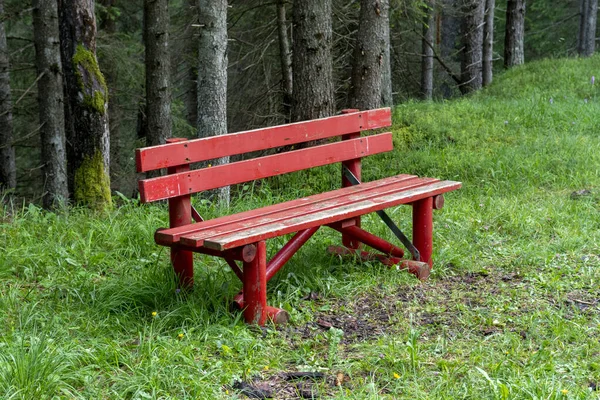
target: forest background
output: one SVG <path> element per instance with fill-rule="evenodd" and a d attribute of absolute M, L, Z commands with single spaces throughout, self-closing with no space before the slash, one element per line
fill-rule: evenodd
<path fill-rule="evenodd" d="M 598 0 L 536 0 L 482 1 L 464 0 L 298 1 L 294 2 L 254 0 L 243 1 L 163 0 L 102 0 L 46 1 L 2 0 L 1 77 L 1 185 L 12 195 L 52 207 L 58 199 L 69 197 L 72 203 L 95 204 L 111 201 L 106 188 L 75 188 L 79 181 L 98 181 L 127 196 L 137 196 L 133 148 L 162 143 L 169 137 L 201 137 L 332 115 L 347 107 L 366 108 L 397 104 L 413 99 L 446 99 L 466 94 L 491 82 L 492 72 L 538 58 L 593 54 Z M 36 11 L 39 29 L 55 20 L 60 31 L 62 69 L 53 73 L 65 82 L 48 82 L 48 65 L 39 60 L 39 54 L 59 44 L 57 38 L 42 44 L 39 38 L 53 36 L 44 30 L 36 36 Z M 77 92 L 81 71 L 69 57 L 82 59 L 77 42 L 89 53 L 99 66 L 92 75 L 90 93 Z M 79 180 L 75 176 L 85 160 L 94 160 L 95 150 L 103 154 L 105 169 Z M 45 119 L 61 113 L 63 98 L 56 98 L 48 110 L 49 97 L 64 90 L 65 122 Z M 77 36 L 78 26 L 89 26 L 91 39 Z M 56 143 L 67 144 L 59 158 L 54 157 Z M 68 178 L 56 176 L 67 168 Z"/>

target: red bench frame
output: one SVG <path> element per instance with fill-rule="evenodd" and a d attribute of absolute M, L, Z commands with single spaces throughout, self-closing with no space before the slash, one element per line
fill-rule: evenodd
<path fill-rule="evenodd" d="M 443 193 L 460 188 L 461 183 L 406 175 L 401 175 L 361 184 L 361 157 L 392 150 L 392 137 L 390 132 L 361 137 L 361 132 L 391 126 L 391 112 L 389 108 L 368 111 L 348 110 L 337 116 L 201 139 L 169 139 L 166 145 L 136 149 L 136 163 L 138 172 L 167 168 L 167 175 L 138 181 L 142 203 L 168 199 L 170 228 L 157 230 L 154 241 L 171 248 L 171 261 L 181 286 L 190 288 L 193 284 L 193 252 L 223 257 L 243 284 L 243 289 L 235 298 L 235 304 L 243 310 L 246 322 L 263 325 L 268 318 L 277 323 L 285 322 L 289 318 L 286 311 L 266 305 L 266 284 L 321 226 L 325 225 L 342 233 L 342 246 L 328 249 L 337 254 L 356 254 L 366 259 L 374 258 L 390 265 L 397 265 L 423 280 L 428 277 L 431 269 L 433 219 L 431 210 L 443 207 Z M 198 192 L 328 164 L 342 162 L 342 189 L 205 221 L 191 205 L 191 195 Z M 404 252 L 401 248 L 360 228 L 360 216 L 375 211 L 382 213 L 383 209 L 401 204 L 413 205 L 413 239 L 411 252 L 416 260 L 403 260 Z M 189 164 L 223 157 L 333 138 L 339 136 L 343 140 L 315 146 L 192 171 Z M 266 261 L 266 239 L 296 233 L 270 261 Z M 361 250 L 361 242 L 381 252 L 374 255 Z"/>

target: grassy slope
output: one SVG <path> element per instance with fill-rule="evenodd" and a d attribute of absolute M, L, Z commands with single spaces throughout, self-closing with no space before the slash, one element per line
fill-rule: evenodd
<path fill-rule="evenodd" d="M 275 383 L 278 371 L 322 370 L 331 375 L 342 372 L 347 379 L 340 388 L 321 383 L 320 392 L 341 398 L 599 398 L 587 386 L 600 380 L 600 118 L 600 90 L 589 83 L 592 75 L 600 76 L 600 57 L 585 60 L 548 60 L 504 73 L 492 87 L 468 99 L 442 103 L 401 105 L 395 111 L 396 152 L 365 160 L 365 179 L 406 172 L 463 181 L 465 188 L 447 196 L 446 208 L 435 213 L 435 271 L 427 284 L 418 284 L 411 275 L 368 263 L 364 264 L 330 257 L 323 250 L 339 238 L 329 231 L 323 230 L 270 284 L 269 303 L 290 309 L 293 324 L 285 328 L 258 331 L 240 322 L 240 316 L 227 311 L 227 302 L 240 286 L 225 264 L 203 257 L 196 262 L 197 285 L 193 294 L 176 294 L 169 272 L 167 251 L 152 244 L 153 229 L 166 223 L 166 211 L 160 207 L 139 207 L 132 203 L 98 218 L 76 209 L 56 216 L 28 206 L 0 225 L 0 391 L 7 398 L 79 397 L 84 398 L 226 398 L 240 396 L 230 386 L 234 380 L 256 378 Z M 299 174 L 258 188 L 248 187 L 234 206 L 240 210 L 301 193 L 302 189 L 280 194 L 274 187 L 297 187 L 306 180 L 324 190 L 337 184 L 338 169 L 325 169 L 325 173 Z M 408 206 L 389 211 L 408 231 L 410 218 Z M 364 223 L 370 229 L 392 239 L 375 218 L 367 216 Z M 320 319 L 342 329 L 327 331 L 314 323 Z M 585 189 L 590 190 L 580 197 L 571 193 Z M 219 211 L 200 206 L 209 215 Z"/>

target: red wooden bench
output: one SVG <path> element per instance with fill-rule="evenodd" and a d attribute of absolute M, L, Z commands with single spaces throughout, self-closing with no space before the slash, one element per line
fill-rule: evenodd
<path fill-rule="evenodd" d="M 403 174 L 361 184 L 361 157 L 393 150 L 392 133 L 384 133 L 362 136 L 360 132 L 391 126 L 391 113 L 389 108 L 368 111 L 346 110 L 338 116 L 196 140 L 170 139 L 167 144 L 135 150 L 138 172 L 167 168 L 167 175 L 138 181 L 142 203 L 168 199 L 170 228 L 157 230 L 155 236 L 156 243 L 171 247 L 171 261 L 182 286 L 191 286 L 193 282 L 193 252 L 223 257 L 243 284 L 243 289 L 235 299 L 247 322 L 262 325 L 269 318 L 278 323 L 288 321 L 288 312 L 266 305 L 266 283 L 320 227 L 325 225 L 341 232 L 343 246 L 328 249 L 339 254 L 356 254 L 364 258 L 375 258 L 389 265 L 399 265 L 423 279 L 428 277 L 432 264 L 432 210 L 443 206 L 443 193 L 460 188 L 461 183 Z M 342 189 L 205 221 L 191 205 L 190 197 L 194 193 L 338 162 L 342 162 Z M 329 140 L 324 144 L 191 171 L 189 164 L 223 157 L 317 141 Z M 402 259 L 404 252 L 401 248 L 362 229 L 359 216 L 376 211 L 412 254 L 412 260 Z M 411 204 L 413 209 L 413 232 L 411 243 L 382 210 L 402 204 Z M 267 262 L 266 240 L 291 233 L 296 234 Z M 381 252 L 374 255 L 361 250 L 361 242 Z M 335 137 L 341 137 L 340 141 L 331 141 Z"/>

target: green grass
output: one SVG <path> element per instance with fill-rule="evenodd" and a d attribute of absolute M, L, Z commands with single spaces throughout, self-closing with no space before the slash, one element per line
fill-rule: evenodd
<path fill-rule="evenodd" d="M 269 304 L 289 309 L 292 319 L 288 327 L 259 329 L 243 324 L 239 313 L 230 313 L 227 305 L 240 286 L 224 262 L 203 256 L 196 259 L 196 287 L 192 293 L 176 293 L 166 249 L 154 245 L 153 230 L 168 223 L 165 205 L 140 206 L 133 201 L 100 216 L 77 208 L 49 214 L 33 206 L 6 206 L 0 230 L 0 392 L 5 399 L 60 398 L 188 398 L 193 399 L 244 398 L 233 386 L 236 380 L 261 380 L 276 386 L 281 397 L 291 389 L 281 384 L 278 373 L 289 371 L 323 371 L 329 378 L 315 385 L 324 398 L 484 399 L 599 399 L 600 393 L 589 388 L 600 380 L 600 91 L 590 83 L 591 75 L 600 76 L 600 57 L 583 60 L 547 60 L 511 70 L 498 77 L 493 86 L 469 98 L 443 103 L 408 103 L 394 109 L 395 152 L 364 160 L 364 178 L 369 180 L 404 172 L 463 181 L 464 188 L 447 196 L 446 208 L 435 212 L 435 269 L 428 283 L 420 284 L 411 275 L 378 265 L 328 256 L 325 247 L 340 240 L 334 232 L 322 229 L 269 284 Z M 338 186 L 339 169 L 337 165 L 241 188 L 230 212 L 238 211 L 305 194 L 305 181 L 310 183 L 312 193 Z M 388 211 L 406 231 L 410 231 L 410 208 L 401 206 Z M 393 240 L 376 217 L 366 216 L 363 224 L 374 232 Z M 223 211 L 199 202 L 200 211 L 210 217 Z M 284 242 L 284 238 L 270 241 L 271 252 Z M 338 373 L 343 381 L 341 386 L 331 385 Z M 320 326 L 329 321 L 336 329 L 328 330 Z"/>

